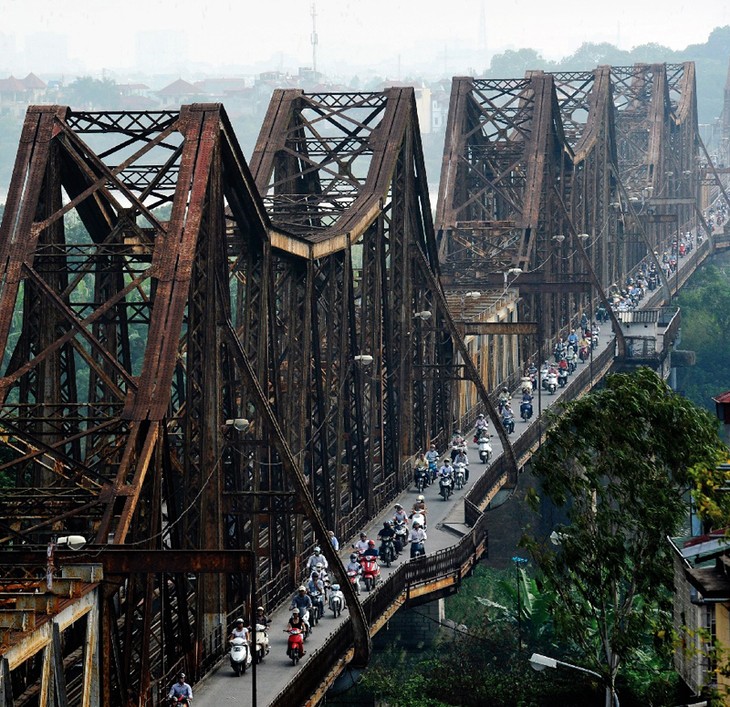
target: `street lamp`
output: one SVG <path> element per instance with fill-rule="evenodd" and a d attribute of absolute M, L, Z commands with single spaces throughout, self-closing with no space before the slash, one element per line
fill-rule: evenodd
<path fill-rule="evenodd" d="M 567 668 L 579 671 L 592 676 L 603 682 L 604 678 L 598 673 L 592 670 L 537 653 L 533 653 L 529 660 L 531 667 L 536 671 L 541 672 L 546 668 L 557 669 L 558 667 Z M 613 692 L 613 699 L 614 707 L 619 707 L 619 699 L 617 693 Z M 606 687 L 607 694 L 611 688 Z"/>
<path fill-rule="evenodd" d="M 521 593 L 520 589 L 521 581 L 520 569 L 529 561 L 527 559 L 519 556 L 514 556 L 511 558 L 516 568 L 517 590 L 517 613 L 518 635 L 518 653 L 521 653 L 522 647 L 521 624 Z"/>
<path fill-rule="evenodd" d="M 562 243 L 565 239 L 565 235 L 561 234 L 558 234 L 554 236 L 553 235 L 552 240 L 555 240 L 558 244 L 562 244 Z"/>
<path fill-rule="evenodd" d="M 480 291 L 466 291 L 461 297 L 461 317 L 463 320 L 465 307 L 465 303 L 467 299 L 476 300 L 482 297 Z"/>
<path fill-rule="evenodd" d="M 366 354 L 361 354 L 360 355 L 356 355 L 353 359 L 356 364 L 363 366 L 368 365 L 373 362 L 373 356 Z"/>
<path fill-rule="evenodd" d="M 420 319 L 418 320 L 426 321 L 432 317 L 432 312 L 428 310 L 423 310 L 425 311 L 421 311 L 417 312 L 413 315 L 415 319 Z"/>
<path fill-rule="evenodd" d="M 245 418 L 236 418 L 234 419 L 228 419 L 224 422 L 227 427 L 231 427 L 238 432 L 242 433 L 247 431 L 250 427 L 250 421 Z"/>

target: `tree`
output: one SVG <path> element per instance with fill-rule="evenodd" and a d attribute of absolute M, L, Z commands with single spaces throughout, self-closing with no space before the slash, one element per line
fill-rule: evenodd
<path fill-rule="evenodd" d="M 553 608 L 557 629 L 580 650 L 584 664 L 601 674 L 609 696 L 615 695 L 617 674 L 622 665 L 635 659 L 649 636 L 669 636 L 672 562 L 667 536 L 676 533 L 686 515 L 687 489 L 696 493 L 699 507 L 722 483 L 722 473 L 715 468 L 724 448 L 717 433 L 717 422 L 708 413 L 671 391 L 652 370 L 644 368 L 634 373 L 607 376 L 605 388 L 566 405 L 561 413 L 551 415 L 554 424 L 532 467 L 545 495 L 566 514 L 569 523 L 557 529 L 558 548 L 526 536 L 524 542 L 557 598 Z"/>
<path fill-rule="evenodd" d="M 113 80 L 108 78 L 100 79 L 85 76 L 77 78 L 68 85 L 64 92 L 65 97 L 74 107 L 93 109 L 117 109 L 120 104 L 120 92 L 117 83 Z"/>

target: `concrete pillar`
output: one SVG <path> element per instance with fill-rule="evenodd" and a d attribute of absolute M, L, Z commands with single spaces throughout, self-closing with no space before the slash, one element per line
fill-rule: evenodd
<path fill-rule="evenodd" d="M 398 610 L 382 630 L 374 637 L 373 644 L 374 650 L 381 650 L 387 646 L 393 646 L 396 642 L 398 646 L 407 649 L 421 649 L 431 646 L 438 636 L 441 623 L 444 619 L 444 602 L 442 598 L 434 601 L 411 608 L 402 608 Z"/>

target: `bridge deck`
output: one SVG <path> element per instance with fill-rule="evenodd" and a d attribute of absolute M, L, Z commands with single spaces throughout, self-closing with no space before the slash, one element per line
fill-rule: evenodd
<path fill-rule="evenodd" d="M 283 631 L 289 616 L 288 604 L 271 612 L 272 623 L 270 632 L 271 652 L 255 672 L 255 705 L 271 705 L 299 671 L 311 669 L 310 661 L 317 651 L 347 619 L 347 611 L 337 620 L 329 611 L 312 633 L 306 644 L 307 655 L 294 667 L 286 656 L 286 637 Z M 522 439 L 539 440 L 540 432 L 535 426 L 541 424 L 537 417 L 538 405 L 544 412 L 560 401 L 576 397 L 599 381 L 610 367 L 611 357 L 605 352 L 616 345 L 606 326 L 599 338 L 599 345 L 587 362 L 580 364 L 566 387 L 551 395 L 544 392 L 535 395 L 535 416 L 527 423 L 517 421 L 512 439 L 513 445 L 521 450 L 518 455 L 521 466 L 535 449 L 532 440 L 525 446 L 518 443 Z M 428 506 L 428 539 L 426 543 L 427 556 L 455 546 L 460 535 L 471 530 L 465 521 L 464 496 L 489 468 L 479 463 L 477 448 L 469 438 L 470 481 L 464 490 L 456 492 L 449 502 L 442 502 L 434 485 L 424 492 Z M 216 670 L 197 685 L 195 703 L 201 707 L 215 707 L 226 704 L 254 704 L 252 668 L 243 678 L 236 679 L 225 658 Z M 680 286 L 709 254 L 709 248 L 704 247 L 681 259 L 678 277 L 669 282 Z M 403 597 L 393 596 L 386 614 L 374 621 L 370 631 L 374 634 L 403 602 Z M 379 515 L 365 530 L 369 537 L 376 537 L 385 519 L 392 517 L 392 505 L 388 511 Z M 408 510 L 416 498 L 416 489 L 410 488 L 396 499 Z M 381 567 L 383 579 L 390 578 L 407 559 L 407 550 L 391 568 Z M 662 296 L 661 290 L 657 290 L 641 302 L 641 308 L 657 306 Z M 444 590 L 443 582 L 452 582 L 451 578 L 443 578 L 440 584 L 435 582 L 420 589 L 423 593 L 436 593 Z M 497 435 L 492 438 L 494 451 L 492 464 L 498 464 L 503 451 Z M 342 543 L 341 557 L 347 558 L 352 539 Z M 345 666 L 349 656 L 343 656 L 333 670 L 338 672 Z M 513 410 L 519 411 L 519 395 L 514 395 Z M 368 596 L 363 589 L 362 600 Z"/>

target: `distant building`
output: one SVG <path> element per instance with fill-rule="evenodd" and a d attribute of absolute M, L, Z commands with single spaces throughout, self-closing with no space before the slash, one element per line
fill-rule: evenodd
<path fill-rule="evenodd" d="M 178 79 L 156 93 L 163 107 L 170 107 L 179 108 L 181 104 L 199 102 L 204 95 L 202 90 L 196 86 L 182 79 Z"/>

